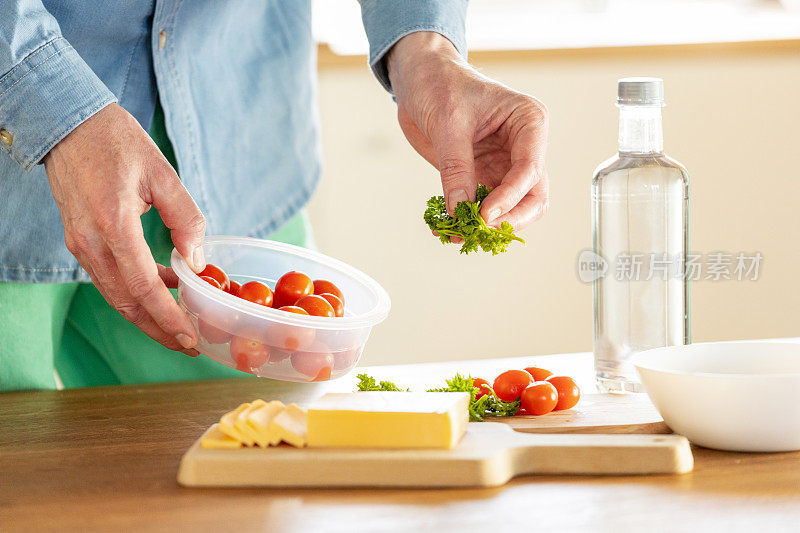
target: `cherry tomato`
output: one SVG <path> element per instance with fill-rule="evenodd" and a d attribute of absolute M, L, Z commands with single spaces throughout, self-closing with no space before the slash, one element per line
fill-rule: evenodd
<path fill-rule="evenodd" d="M 335 317 L 340 317 L 344 316 L 344 307 L 343 303 L 341 299 L 335 295 L 331 293 L 325 293 L 318 295 L 328 301 L 334 311 Z"/>
<path fill-rule="evenodd" d="M 521 395 L 521 407 L 525 409 L 530 415 L 543 415 L 553 411 L 557 404 L 559 399 L 559 394 L 555 387 L 550 383 L 546 381 L 537 381 L 525 388 Z"/>
<path fill-rule="evenodd" d="M 294 271 L 290 271 L 282 276 L 277 282 L 274 292 L 274 307 L 279 308 L 281 307 L 295 305 L 298 300 L 303 297 L 312 294 L 314 288 L 312 280 L 305 273 Z"/>
<path fill-rule="evenodd" d="M 565 376 L 550 376 L 545 380 L 554 386 L 558 393 L 558 403 L 553 410 L 563 410 L 570 409 L 576 405 L 580 398 L 580 390 L 572 378 Z"/>
<path fill-rule="evenodd" d="M 231 340 L 230 349 L 230 353 L 235 363 L 237 369 L 251 373 L 265 364 L 269 358 L 270 348 L 268 345 L 255 340 L 244 337 L 236 336 Z"/>
<path fill-rule="evenodd" d="M 206 268 L 198 275 L 202 277 L 207 276 L 215 279 L 223 290 L 228 291 L 230 286 L 230 281 L 226 273 L 220 268 L 212 264 L 207 264 Z"/>
<path fill-rule="evenodd" d="M 338 352 L 334 354 L 334 370 L 349 370 L 355 366 L 361 354 L 362 348 L 355 348 L 342 352 Z"/>
<path fill-rule="evenodd" d="M 214 287 L 220 289 L 222 289 L 222 287 L 218 281 L 214 278 L 209 276 L 200 276 L 200 278 L 208 283 Z"/>
<path fill-rule="evenodd" d="M 311 382 L 317 382 L 330 380 L 332 370 L 330 366 L 325 366 L 327 367 L 322 368 L 315 378 Z"/>
<path fill-rule="evenodd" d="M 270 307 L 273 302 L 273 293 L 269 287 L 257 281 L 250 281 L 241 286 L 239 290 L 238 296 L 243 299 L 263 306 Z"/>
<path fill-rule="evenodd" d="M 532 376 L 527 372 L 523 370 L 509 370 L 499 375 L 495 380 L 492 388 L 497 396 L 502 400 L 508 402 L 514 401 L 518 399 L 525 388 L 533 382 Z"/>
<path fill-rule="evenodd" d="M 307 351 L 298 352 L 291 355 L 291 363 L 294 369 L 299 373 L 310 378 L 316 379 L 325 374 L 324 370 L 328 370 L 328 379 L 334 363 L 334 358 L 329 349 L 321 342 L 317 341 L 312 344 Z"/>
<path fill-rule="evenodd" d="M 279 308 L 279 310 L 298 314 L 305 315 L 309 315 L 309 313 L 304 309 L 300 307 L 296 306 L 284 306 Z"/>
<path fill-rule="evenodd" d="M 215 326 L 208 321 L 203 319 L 198 319 L 198 329 L 199 335 L 205 339 L 208 342 L 212 344 L 222 344 L 226 343 L 231 339 L 232 335 L 230 332 Z"/>
<path fill-rule="evenodd" d="M 304 327 L 288 324 L 274 323 L 267 328 L 266 333 L 266 338 L 271 345 L 290 352 L 300 349 L 305 349 L 309 347 L 314 340 L 317 331 L 313 328 Z M 282 311 L 304 315 L 309 315 L 305 309 L 295 306 L 285 306 L 278 309 Z"/>
<path fill-rule="evenodd" d="M 326 293 L 332 294 L 336 296 L 344 303 L 344 296 L 342 292 L 336 285 L 329 281 L 325 280 L 313 280 L 313 294 L 317 294 L 320 295 Z"/>
<path fill-rule="evenodd" d="M 296 306 L 304 309 L 311 315 L 325 317 L 336 317 L 334 309 L 326 299 L 318 295 L 308 295 L 303 297 L 296 302 Z"/>
<path fill-rule="evenodd" d="M 241 285 L 235 281 L 231 280 L 230 279 L 230 284 L 229 288 L 226 292 L 234 296 L 239 296 L 239 292 L 241 287 Z"/>
<path fill-rule="evenodd" d="M 552 372 L 542 368 L 536 367 L 526 367 L 524 370 L 531 374 L 535 382 L 536 381 L 544 381 L 548 377 L 552 375 Z"/>
<path fill-rule="evenodd" d="M 473 386 L 479 390 L 476 394 L 476 400 L 487 394 L 489 394 L 488 390 L 483 385 L 490 388 L 490 384 L 486 380 L 479 378 L 473 378 Z"/>

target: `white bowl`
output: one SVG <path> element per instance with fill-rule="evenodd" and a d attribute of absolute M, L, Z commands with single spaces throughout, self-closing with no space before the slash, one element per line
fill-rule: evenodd
<path fill-rule="evenodd" d="M 750 452 L 771 452 L 800 450 L 800 343 L 751 341 L 694 344 L 653 349 L 638 354 L 632 359 L 648 395 L 670 428 L 700 446 L 724 450 Z"/>

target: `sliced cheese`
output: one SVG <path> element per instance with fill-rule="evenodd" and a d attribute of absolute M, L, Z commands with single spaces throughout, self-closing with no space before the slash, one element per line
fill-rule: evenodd
<path fill-rule="evenodd" d="M 205 434 L 201 440 L 201 447 L 205 449 L 235 449 L 241 447 L 241 442 L 238 440 L 227 435 L 220 430 L 218 425 L 215 425 Z"/>
<path fill-rule="evenodd" d="M 297 447 L 303 447 L 306 445 L 307 429 L 307 412 L 295 404 L 290 404 L 281 412 L 274 417 L 269 427 L 269 431 L 272 437 Z"/>
<path fill-rule="evenodd" d="M 269 429 L 271 422 L 277 415 L 285 410 L 286 406 L 281 401 L 271 401 L 250 411 L 247 416 L 247 423 L 253 430 L 256 435 L 255 440 L 261 447 L 274 446 L 280 442 L 280 438 L 272 435 Z"/>
<path fill-rule="evenodd" d="M 249 435 L 245 435 L 238 429 L 237 429 L 235 424 L 239 414 L 248 408 L 250 404 L 248 403 L 243 403 L 235 410 L 227 413 L 222 416 L 219 423 L 219 429 L 225 434 L 241 442 L 247 446 L 253 446 L 255 442 Z"/>
<path fill-rule="evenodd" d="M 249 415 L 253 410 L 266 405 L 266 402 L 260 399 L 257 399 L 249 404 L 247 408 L 238 413 L 234 422 L 234 426 L 240 433 L 259 445 L 259 435 L 247 422 Z"/>
<path fill-rule="evenodd" d="M 375 392 L 329 393 L 318 400 L 308 409 L 308 445 L 312 447 L 408 448 L 454 448 L 465 433 L 468 421 L 468 393 L 446 392 Z"/>

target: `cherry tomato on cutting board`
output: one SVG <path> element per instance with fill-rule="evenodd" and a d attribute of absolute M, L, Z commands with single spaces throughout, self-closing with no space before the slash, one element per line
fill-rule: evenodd
<path fill-rule="evenodd" d="M 521 394 L 521 406 L 528 414 L 535 415 L 543 415 L 553 411 L 557 404 L 559 399 L 558 393 L 554 385 L 546 381 L 537 381 L 528 386 Z"/>
<path fill-rule="evenodd" d="M 336 317 L 334 309 L 326 299 L 318 295 L 307 295 L 298 300 L 295 305 L 302 308 L 307 311 L 309 315 L 324 317 Z"/>
<path fill-rule="evenodd" d="M 269 360 L 270 347 L 266 344 L 260 342 L 246 337 L 236 336 L 231 340 L 230 347 L 230 353 L 235 363 L 237 369 L 250 372 L 263 366 Z"/>
<path fill-rule="evenodd" d="M 296 271 L 290 271 L 282 276 L 277 282 L 274 292 L 273 306 L 277 308 L 295 305 L 298 300 L 313 293 L 314 288 L 312 280 L 304 273 Z"/>
<path fill-rule="evenodd" d="M 230 282 L 229 278 L 225 272 L 220 268 L 212 264 L 207 264 L 206 268 L 201 272 L 199 274 L 200 277 L 207 276 L 213 278 L 218 282 L 220 286 L 223 290 L 228 291 L 230 286 Z"/>
<path fill-rule="evenodd" d="M 329 281 L 325 280 L 313 280 L 313 293 L 320 295 L 326 293 L 332 294 L 336 296 L 344 303 L 345 300 L 342 292 L 336 285 Z"/>
<path fill-rule="evenodd" d="M 509 370 L 499 375 L 495 380 L 492 388 L 497 396 L 502 400 L 508 402 L 514 401 L 518 399 L 525 388 L 533 382 L 532 376 L 527 372 L 523 370 Z"/>
<path fill-rule="evenodd" d="M 554 386 L 558 393 L 558 403 L 553 410 L 563 410 L 570 409 L 576 405 L 580 398 L 580 389 L 571 377 L 565 376 L 550 376 L 545 380 Z"/>
<path fill-rule="evenodd" d="M 486 387 L 491 388 L 489 382 L 481 378 L 473 378 L 473 386 L 479 390 L 476 394 L 476 400 L 487 394 L 490 394 Z"/>
<path fill-rule="evenodd" d="M 241 286 L 239 290 L 238 296 L 243 299 L 267 307 L 271 307 L 273 300 L 273 293 L 269 287 L 258 281 L 250 281 Z"/>
<path fill-rule="evenodd" d="M 333 309 L 336 317 L 344 317 L 344 307 L 343 303 L 341 299 L 335 295 L 331 293 L 325 293 L 318 295 L 326 300 L 327 300 Z"/>
<path fill-rule="evenodd" d="M 536 381 L 544 381 L 548 377 L 552 375 L 552 372 L 542 368 L 536 367 L 526 367 L 524 370 L 531 374 L 535 382 Z"/>

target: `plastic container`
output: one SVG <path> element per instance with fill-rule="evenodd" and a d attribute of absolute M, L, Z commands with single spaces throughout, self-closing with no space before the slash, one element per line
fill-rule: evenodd
<path fill-rule="evenodd" d="M 345 315 L 337 318 L 306 316 L 272 309 L 241 299 L 211 286 L 192 272 L 180 254 L 173 250 L 171 264 L 179 279 L 178 303 L 189 315 L 197 327 L 200 336 L 196 350 L 222 364 L 262 377 L 295 382 L 323 381 L 344 376 L 357 364 L 373 326 L 384 320 L 390 310 L 390 299 L 386 291 L 374 280 L 362 272 L 338 260 L 304 248 L 268 240 L 228 236 L 211 236 L 204 239 L 205 260 L 223 269 L 231 279 L 242 284 L 255 279 L 274 289 L 277 279 L 288 271 L 302 271 L 314 279 L 330 280 L 341 289 L 345 298 Z"/>

